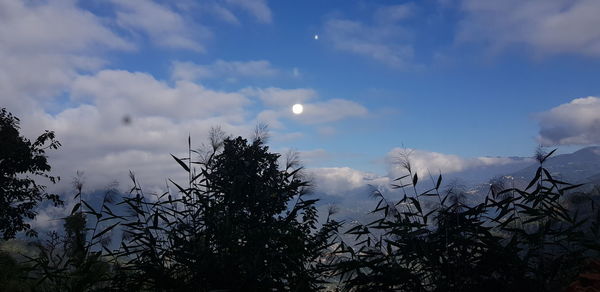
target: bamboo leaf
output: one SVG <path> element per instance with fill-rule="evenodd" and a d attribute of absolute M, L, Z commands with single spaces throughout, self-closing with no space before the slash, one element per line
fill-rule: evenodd
<path fill-rule="evenodd" d="M 190 172 L 190 168 L 180 159 L 176 157 L 172 154 L 170 155 L 175 159 L 177 163 L 181 166 L 188 172 Z"/>
<path fill-rule="evenodd" d="M 422 211 L 420 203 L 417 199 L 413 197 L 409 197 L 409 198 L 412 202 L 413 204 L 416 208 L 419 213 L 422 213 Z"/>
<path fill-rule="evenodd" d="M 553 150 L 544 156 L 541 161 L 542 163 L 554 153 L 557 149 L 555 149 Z"/>
<path fill-rule="evenodd" d="M 93 236 L 92 240 L 97 238 L 108 232 L 121 223 L 118 222 L 114 224 L 105 229 L 99 233 Z"/>
<path fill-rule="evenodd" d="M 543 168 L 539 167 L 536 172 L 536 174 L 534 178 L 533 178 L 525 189 L 526 190 L 527 190 L 533 186 L 539 179 L 541 175 L 542 171 L 542 169 Z"/>
<path fill-rule="evenodd" d="M 91 211 L 88 212 L 94 215 L 98 218 L 102 217 L 102 214 L 99 213 L 94 210 L 94 208 L 85 201 L 82 201 L 85 206 Z"/>
<path fill-rule="evenodd" d="M 72 215 L 80 208 L 81 204 L 82 203 L 76 203 L 71 212 L 71 216 Z"/>
<path fill-rule="evenodd" d="M 184 189 L 172 180 L 170 178 L 169 181 L 175 185 L 182 193 L 187 194 L 185 190 L 186 189 Z"/>

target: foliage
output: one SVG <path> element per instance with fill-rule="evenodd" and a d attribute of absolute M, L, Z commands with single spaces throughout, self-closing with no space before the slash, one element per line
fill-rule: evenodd
<path fill-rule="evenodd" d="M 44 153 L 48 149 L 57 149 L 60 145 L 53 132 L 47 131 L 38 137 L 33 143 L 19 134 L 19 120 L 3 108 L 0 111 L 0 235 L 6 240 L 15 237 L 18 232 L 25 230 L 30 237 L 37 234 L 25 220 L 32 219 L 36 216 L 36 208 L 41 201 L 49 200 L 58 205 L 62 203 L 57 195 L 46 193 L 43 185 L 38 185 L 32 176 L 41 176 L 47 178 L 53 183 L 58 179 L 47 174 L 51 168 Z"/>
<path fill-rule="evenodd" d="M 26 278 L 27 272 L 25 266 L 21 264 L 10 254 L 8 252 L 0 251 L 0 287 L 5 291 L 28 291 L 27 286 L 23 284 L 23 279 Z"/>
<path fill-rule="evenodd" d="M 600 249 L 597 217 L 600 213 L 596 208 L 594 217 L 582 218 L 564 207 L 565 193 L 579 186 L 554 179 L 542 164 L 551 154 L 538 155 L 539 166 L 534 177 L 525 189 L 490 187 L 490 192 L 483 203 L 472 206 L 463 203 L 459 195 L 450 191 L 444 194 L 440 189 L 442 176 L 432 181 L 434 187 L 422 192 L 417 191 L 419 176 L 412 172 L 409 159 L 403 162 L 408 174 L 397 179 L 393 187 L 403 191 L 403 197 L 397 202 L 393 202 L 377 190 L 374 194 L 380 201 L 373 211 L 379 218 L 367 224 L 357 224 L 336 237 L 337 246 L 328 260 L 334 275 L 338 277 L 341 285 L 345 290 L 360 291 L 515 291 L 538 290 L 550 291 L 564 288 L 573 279 L 586 256 L 597 256 Z M 436 199 L 438 203 L 428 210 L 424 203 L 431 198 Z M 358 244 L 347 243 L 347 235 L 354 236 Z M 588 221 L 594 222 L 583 228 L 583 224 Z"/>
<path fill-rule="evenodd" d="M 327 240 L 326 229 L 317 230 L 316 199 L 306 199 L 309 184 L 301 177 L 301 169 L 293 158 L 287 161 L 281 170 L 278 164 L 279 155 L 270 153 L 260 137 L 249 143 L 241 137 L 219 141 L 214 139 L 220 136 L 213 132 L 210 151 L 201 155 L 201 161 L 191 161 L 191 149 L 187 158 L 172 157 L 190 176 L 185 187 L 171 180 L 178 193 L 166 192 L 150 201 L 132 174 L 133 186 L 130 197 L 125 197 L 122 203 L 128 207 L 130 212 L 121 223 L 125 228 L 120 250 L 112 254 L 119 259 L 117 274 L 124 276 L 116 280 L 116 285 L 127 290 L 156 289 L 166 291 L 176 290 L 279 291 L 309 291 L 319 288 L 319 274 L 314 260 L 325 250 Z M 106 216 L 117 219 L 115 214 Z"/>
<path fill-rule="evenodd" d="M 133 188 L 117 202 L 114 185 L 105 192 L 99 207 L 83 199 L 81 180 L 75 179 L 75 202 L 70 214 L 64 218 L 64 233 L 52 232 L 46 240 L 31 243 L 37 250 L 36 256 L 22 255 L 29 260 L 24 262 L 0 251 L 0 288 L 12 291 L 308 291 L 326 288 L 335 280 L 339 289 L 347 291 L 551 291 L 589 287 L 590 279 L 597 279 L 600 244 L 600 188 L 588 193 L 571 191 L 581 186 L 557 180 L 543 165 L 553 152 L 537 154 L 539 166 L 527 187 L 508 186 L 502 179 L 491 180 L 486 198 L 477 204 L 466 203 L 467 196 L 456 183 L 442 189 L 442 175 L 431 179 L 432 187 L 423 191 L 418 174 L 412 171 L 409 157 L 405 156 L 401 163 L 408 172 L 391 185 L 402 194 L 397 202 L 378 189 L 372 194 L 379 201 L 372 213 L 377 219 L 365 224 L 358 222 L 347 225 L 331 219 L 332 210 L 319 228 L 316 205 L 317 199 L 309 198 L 310 187 L 295 156 L 289 156 L 280 168 L 280 156 L 270 152 L 264 142 L 268 136 L 262 124 L 250 142 L 242 138 L 228 138 L 218 129 L 211 130 L 209 146 L 193 151 L 188 138 L 188 157 L 172 157 L 189 177 L 184 185 L 171 180 L 163 194 L 146 194 L 132 173 Z M 33 143 L 18 135 L 18 120 L 3 109 L 0 113 L 0 191 L 0 230 L 5 238 L 12 238 L 19 231 L 30 229 L 23 219 L 34 218 L 36 205 L 45 199 L 60 203 L 57 196 L 48 194 L 28 175 L 40 175 L 51 179 L 44 150 L 60 146 L 52 132 L 46 132 Z"/>
<path fill-rule="evenodd" d="M 96 291 L 110 286 L 113 276 L 110 258 L 106 258 L 106 252 L 109 251 L 110 237 L 99 231 L 103 221 L 101 214 L 95 211 L 93 207 L 82 199 L 82 184 L 78 178 L 74 182 L 77 192 L 74 197 L 77 202 L 74 206 L 70 215 L 64 218 L 64 234 L 60 235 L 56 232 L 51 232 L 48 239 L 43 242 L 37 242 L 31 243 L 37 248 L 38 254 L 32 257 L 28 256 L 28 277 L 36 281 L 32 289 L 40 291 Z M 101 211 L 110 207 L 116 194 L 114 186 L 110 186 L 104 194 L 101 205 Z M 88 224 L 88 218 L 92 218 L 94 225 Z"/>

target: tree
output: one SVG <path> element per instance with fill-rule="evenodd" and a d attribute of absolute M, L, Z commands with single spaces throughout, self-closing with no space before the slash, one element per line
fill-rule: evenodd
<path fill-rule="evenodd" d="M 318 259 L 326 249 L 328 229 L 317 230 L 316 199 L 306 199 L 309 184 L 300 175 L 301 169 L 293 158 L 281 169 L 278 164 L 279 154 L 270 153 L 259 136 L 252 143 L 240 137 L 234 139 L 227 138 L 222 141 L 211 141 L 212 149 L 208 154 L 203 153 L 201 161 L 191 161 L 191 155 L 186 158 L 174 158 L 189 175 L 189 181 L 185 186 L 172 182 L 179 191 L 177 195 L 170 192 L 159 195 L 157 200 L 147 200 L 133 176 L 134 184 L 131 197 L 125 198 L 123 202 L 131 208 L 129 220 L 120 224 L 127 227 L 119 254 L 122 262 L 128 262 L 121 270 L 128 278 L 120 285 L 134 289 L 152 288 L 162 290 L 171 289 L 205 291 L 219 290 L 234 291 L 305 291 L 316 290 L 319 285 L 319 274 L 316 268 Z"/>
<path fill-rule="evenodd" d="M 46 131 L 33 142 L 19 134 L 19 119 L 3 108 L 0 111 L 0 235 L 6 240 L 15 237 L 18 232 L 25 231 L 27 235 L 32 236 L 37 234 L 25 220 L 32 219 L 37 215 L 35 208 L 43 201 L 50 201 L 56 205 L 62 204 L 58 196 L 46 193 L 45 186 L 37 184 L 33 177 L 38 176 L 44 177 L 55 183 L 58 178 L 49 175 L 51 168 L 44 153 L 48 149 L 57 149 L 61 144 L 55 140 L 54 132 Z"/>

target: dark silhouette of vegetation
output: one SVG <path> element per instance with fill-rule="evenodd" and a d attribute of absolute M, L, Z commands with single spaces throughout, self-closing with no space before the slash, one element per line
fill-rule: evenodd
<path fill-rule="evenodd" d="M 379 218 L 367 224 L 357 224 L 346 231 L 345 235 L 355 236 L 357 244 L 348 243 L 343 234 L 338 234 L 336 248 L 328 260 L 343 289 L 355 291 L 558 291 L 565 288 L 573 279 L 587 257 L 597 257 L 600 250 L 599 224 L 600 214 L 596 207 L 592 216 L 582 217 L 564 207 L 565 196 L 569 190 L 579 187 L 553 178 L 542 164 L 552 153 L 538 155 L 539 166 L 533 179 L 524 190 L 516 188 L 500 188 L 496 185 L 491 185 L 489 194 L 482 203 L 472 206 L 464 204 L 457 193 L 440 191 L 442 176 L 433 181 L 433 187 L 422 192 L 416 191 L 419 180 L 418 174 L 412 172 L 409 159 L 403 162 L 408 174 L 397 179 L 393 187 L 403 190 L 404 196 L 395 203 L 378 191 L 373 193 L 380 201 L 372 213 L 378 214 Z M 423 207 L 429 197 L 438 202 L 428 210 Z M 588 221 L 587 227 L 581 228 Z"/>
<path fill-rule="evenodd" d="M 251 142 L 239 137 L 234 139 L 226 138 L 221 141 L 217 132 L 213 132 L 210 152 L 201 154 L 203 161 L 191 161 L 191 154 L 186 158 L 172 157 L 190 175 L 186 185 L 170 181 L 179 192 L 177 196 L 171 192 L 167 192 L 150 201 L 132 174 L 133 186 L 130 197 L 125 197 L 123 201 L 130 213 L 118 222 L 125 227 L 120 250 L 113 254 L 118 261 L 119 274 L 127 275 L 118 280 L 120 286 L 137 290 L 150 289 L 211 291 L 215 290 L 236 291 L 309 291 L 319 288 L 319 275 L 316 270 L 315 260 L 325 248 L 326 238 L 316 228 L 317 222 L 316 199 L 306 199 L 309 183 L 302 179 L 301 169 L 295 160 L 288 160 L 281 170 L 278 164 L 279 155 L 270 153 L 260 137 Z"/>
<path fill-rule="evenodd" d="M 377 199 L 373 222 L 345 224 L 332 219 L 333 211 L 319 225 L 316 206 L 318 199 L 310 197 L 310 184 L 304 177 L 296 156 L 283 157 L 270 152 L 264 141 L 267 137 L 264 125 L 260 125 L 253 140 L 226 137 L 218 128 L 211 131 L 209 146 L 194 151 L 188 139 L 188 157 L 171 156 L 187 175 L 185 183 L 170 180 L 166 192 L 158 194 L 146 194 L 132 172 L 133 187 L 125 194 L 119 194 L 113 185 L 95 202 L 84 199 L 82 180 L 75 179 L 75 202 L 69 215 L 64 218 L 63 233 L 51 232 L 46 240 L 29 243 L 32 251 L 18 256 L 0 252 L 0 290 L 13 291 L 309 291 L 320 290 L 353 291 L 554 291 L 586 289 L 597 276 L 600 247 L 600 217 L 598 188 L 590 192 L 574 192 L 579 186 L 555 179 L 543 164 L 554 152 L 537 154 L 539 165 L 531 182 L 525 188 L 516 188 L 497 178 L 491 181 L 488 194 L 478 204 L 467 203 L 467 195 L 456 182 L 443 188 L 441 175 L 431 179 L 431 187 L 425 190 L 418 174 L 413 172 L 408 155 L 402 162 L 407 174 L 395 180 L 392 186 L 402 194 L 395 200 L 378 189 L 371 194 Z M 29 144 L 11 129 L 18 129 L 18 120 L 4 111 L 2 116 L 12 127 L 8 133 L 29 147 L 31 155 L 10 156 L 12 165 L 23 165 L 37 154 L 43 162 L 41 169 L 24 168 L 32 173 L 41 174 L 49 170 L 41 147 L 53 134 Z M 41 189 L 31 181 L 21 192 L 32 191 L 35 199 L 45 198 Z M 35 216 L 34 205 L 25 214 L 27 219 Z"/>
<path fill-rule="evenodd" d="M 34 178 L 40 176 L 49 179 L 53 184 L 58 179 L 48 174 L 51 168 L 45 155 L 45 149 L 57 149 L 60 145 L 53 132 L 47 131 L 38 137 L 33 143 L 19 134 L 19 120 L 3 108 L 0 111 L 0 236 L 5 240 L 14 238 L 18 232 L 25 231 L 31 236 L 37 235 L 26 220 L 35 218 L 37 205 L 46 200 L 52 201 L 56 206 L 62 203 L 57 195 L 45 193 L 45 186 L 37 184 Z"/>
<path fill-rule="evenodd" d="M 40 252 L 35 256 L 27 256 L 27 268 L 30 272 L 28 277 L 35 282 L 31 286 L 32 290 L 51 291 L 94 291 L 109 287 L 114 276 L 112 266 L 107 255 L 109 251 L 110 237 L 101 237 L 100 224 L 104 221 L 101 214 L 95 212 L 93 208 L 82 198 L 82 183 L 78 177 L 74 182 L 76 193 L 74 197 L 77 202 L 74 206 L 69 216 L 65 217 L 63 226 L 64 230 L 62 235 L 54 231 L 49 234 L 49 238 L 42 242 L 35 242 L 31 244 Z M 103 209 L 112 204 L 117 191 L 111 185 L 104 194 L 101 205 Z"/>

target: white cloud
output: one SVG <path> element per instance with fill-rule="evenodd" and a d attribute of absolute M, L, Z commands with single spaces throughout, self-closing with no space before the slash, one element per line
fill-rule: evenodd
<path fill-rule="evenodd" d="M 102 52 L 106 50 L 132 50 L 133 45 L 115 34 L 103 25 L 103 21 L 92 14 L 77 7 L 74 1 L 65 0 L 36 3 L 8 0 L 0 0 L 0 58 L 2 62 L 0 69 L 0 102 L 14 112 L 29 111 L 36 105 L 36 100 L 51 98 L 58 94 L 82 71 L 94 70 L 103 65 Z"/>
<path fill-rule="evenodd" d="M 539 121 L 540 129 L 538 140 L 544 145 L 581 145 L 600 144 L 600 98 L 591 96 L 584 98 L 577 98 L 568 103 L 560 105 L 540 114 L 536 115 Z"/>
<path fill-rule="evenodd" d="M 151 186 L 164 185 L 164 179 L 168 177 L 179 178 L 182 174 L 168 153 L 184 153 L 188 134 L 192 135 L 195 147 L 204 141 L 211 126 L 221 126 L 226 133 L 248 136 L 254 125 L 247 119 L 244 107 L 250 102 L 245 96 L 236 92 L 226 92 L 207 89 L 195 83 L 184 81 L 170 85 L 145 73 L 111 70 L 102 70 L 96 74 L 78 77 L 73 83 L 70 92 L 74 106 L 63 110 L 53 116 L 41 110 L 22 117 L 23 132 L 32 136 L 44 129 L 52 129 L 63 145 L 59 151 L 50 151 L 53 172 L 68 180 L 60 186 L 65 187 L 76 170 L 84 170 L 89 178 L 88 182 L 92 188 L 101 188 L 115 179 L 128 186 L 128 170 L 134 170 L 146 184 Z M 123 123 L 123 117 L 129 117 L 130 123 Z"/>
<path fill-rule="evenodd" d="M 298 68 L 294 67 L 292 70 L 292 76 L 296 78 L 300 78 L 302 75 L 302 74 Z"/>
<path fill-rule="evenodd" d="M 247 107 L 251 105 L 251 97 L 262 96 L 264 102 L 277 107 L 272 111 L 275 122 L 282 117 L 279 97 L 286 99 L 296 97 L 311 98 L 317 94 L 309 89 L 286 90 L 275 88 L 244 90 L 237 92 L 211 90 L 191 81 L 178 81 L 171 84 L 158 79 L 147 73 L 118 70 L 102 70 L 94 74 L 77 76 L 68 90 L 72 106 L 52 115 L 39 109 L 34 113 L 23 117 L 23 129 L 25 133 L 37 134 L 42 129 L 52 129 L 64 146 L 59 151 L 51 152 L 51 162 L 56 174 L 68 179 L 74 175 L 76 170 L 83 170 L 87 174 L 90 187 L 99 189 L 115 179 L 128 186 L 127 172 L 133 169 L 147 186 L 160 187 L 167 177 L 179 178 L 184 176 L 168 153 L 185 153 L 188 133 L 196 141 L 204 142 L 210 127 L 220 125 L 225 132 L 235 135 L 249 136 L 257 119 L 267 116 L 268 111 L 264 111 L 255 119 Z M 306 109 L 314 112 L 308 116 L 310 123 L 331 121 L 349 117 L 356 113 L 363 114 L 367 110 L 349 101 L 333 99 L 308 104 Z M 299 133 L 278 132 L 276 136 L 284 140 L 298 138 Z M 131 120 L 128 124 L 122 121 L 125 117 Z M 251 90 L 255 96 L 248 95 Z M 313 156 L 323 153 L 315 152 Z"/>
<path fill-rule="evenodd" d="M 407 18 L 412 15 L 412 5 L 395 5 L 383 7 L 376 11 L 374 15 L 375 20 L 375 24 L 371 25 L 358 21 L 339 18 L 330 19 L 325 24 L 324 28 L 323 39 L 331 43 L 335 49 L 361 55 L 396 68 L 407 69 L 413 67 L 412 60 L 414 53 L 410 40 L 411 33 L 404 27 L 399 25 L 397 22 Z"/>
<path fill-rule="evenodd" d="M 179 0 L 182 1 L 187 1 L 188 5 L 186 6 L 195 6 L 200 8 L 196 11 L 207 16 L 214 17 L 229 24 L 238 25 L 242 23 L 240 16 L 238 14 L 242 13 L 250 16 L 259 22 L 268 24 L 272 22 L 273 15 L 271 10 L 268 5 L 266 0 L 206 0 L 202 1 L 186 0 Z"/>
<path fill-rule="evenodd" d="M 3 44 L 2 48 L 6 50 L 32 50 L 36 51 L 43 50 L 54 52 L 80 52 L 91 48 L 97 45 L 104 47 L 121 49 L 130 47 L 129 43 L 118 37 L 102 25 L 101 20 L 89 12 L 80 9 L 71 1 L 55 1 L 44 3 L 27 5 L 23 1 L 1 0 L 0 7 L 2 13 L 0 30 L 1 40 Z"/>
<path fill-rule="evenodd" d="M 251 96 L 258 96 L 265 105 L 272 107 L 272 109 L 268 109 L 261 112 L 258 117 L 262 121 L 276 128 L 282 127 L 281 118 L 291 119 L 300 123 L 310 125 L 323 124 L 351 118 L 358 118 L 365 117 L 369 114 L 367 108 L 355 102 L 343 99 L 330 99 L 321 101 L 310 102 L 318 97 L 316 93 L 313 89 L 292 89 L 270 88 L 262 89 L 248 88 L 241 91 Z M 301 103 L 305 109 L 302 114 L 296 115 L 291 112 L 291 106 L 297 103 Z"/>
<path fill-rule="evenodd" d="M 316 168 L 306 169 L 312 180 L 317 192 L 322 192 L 329 195 L 338 196 L 342 196 L 347 195 L 347 192 L 369 185 L 378 186 L 385 186 L 389 185 L 390 181 L 388 177 L 383 177 L 370 173 L 361 171 L 347 167 L 335 167 L 331 168 Z"/>
<path fill-rule="evenodd" d="M 155 43 L 163 47 L 201 51 L 205 51 L 204 47 L 198 40 L 210 37 L 210 32 L 202 26 L 186 18 L 172 9 L 165 5 L 161 5 L 150 0 L 111 0 L 116 6 L 116 20 L 119 25 L 130 30 L 144 33 Z"/>
<path fill-rule="evenodd" d="M 72 85 L 72 95 L 76 98 L 81 100 L 92 99 L 95 104 L 104 108 L 113 115 L 154 116 L 162 116 L 177 120 L 193 118 L 205 118 L 216 115 L 226 116 L 238 120 L 243 117 L 242 107 L 250 101 L 241 93 L 220 92 L 207 89 L 201 85 L 187 81 L 177 81 L 173 87 L 145 73 L 116 70 L 103 70 L 92 76 L 79 76 Z"/>
<path fill-rule="evenodd" d="M 128 174 L 129 170 L 134 171 L 144 186 L 152 188 L 164 186 L 166 177 L 184 181 L 186 174 L 170 157 L 169 153 L 184 156 L 187 152 L 187 137 L 189 133 L 192 137 L 193 148 L 206 141 L 207 134 L 211 126 L 220 125 L 226 132 L 237 135 L 246 135 L 251 131 L 251 127 L 244 123 L 235 123 L 217 116 L 201 119 L 188 119 L 176 122 L 165 117 L 133 117 L 131 124 L 123 124 L 120 117 L 101 106 L 83 105 L 66 110 L 55 116 L 39 113 L 22 120 L 24 132 L 39 133 L 39 129 L 47 128 L 54 130 L 63 147 L 56 151 L 49 151 L 53 174 L 61 176 L 64 180 L 56 187 L 60 190 L 68 189 L 70 178 L 75 175 L 76 170 L 85 171 L 87 178 L 87 184 L 90 189 L 100 189 L 113 180 L 119 181 L 125 190 L 130 184 Z"/>
<path fill-rule="evenodd" d="M 172 66 L 172 78 L 175 80 L 195 80 L 219 78 L 257 78 L 272 77 L 276 76 L 280 73 L 278 69 L 274 68 L 269 61 L 264 60 L 240 61 L 232 61 L 216 60 L 214 63 L 206 65 L 200 65 L 190 62 L 174 62 Z"/>
<path fill-rule="evenodd" d="M 234 13 L 233 13 L 228 9 L 227 8 L 217 4 L 218 3 L 211 3 L 213 4 L 209 6 L 211 11 L 220 19 L 232 24 L 240 24 L 240 22 Z"/>
<path fill-rule="evenodd" d="M 267 109 L 260 112 L 257 116 L 257 120 L 258 122 L 267 124 L 271 129 L 282 129 L 285 127 L 282 121 L 280 121 L 281 113 L 281 111 L 279 111 Z"/>
<path fill-rule="evenodd" d="M 259 21 L 265 23 L 271 23 L 272 19 L 272 13 L 268 5 L 266 0 L 226 0 L 226 3 L 232 6 L 240 8 L 244 10 L 253 16 Z"/>
<path fill-rule="evenodd" d="M 368 113 L 368 111 L 364 106 L 352 101 L 341 99 L 332 99 L 322 102 L 310 103 L 304 104 L 304 109 L 303 114 L 291 116 L 295 119 L 300 122 L 307 124 L 316 124 L 327 123 L 349 118 L 365 117 Z"/>
<path fill-rule="evenodd" d="M 424 177 L 430 174 L 434 175 L 455 173 L 477 168 L 483 167 L 504 165 L 522 162 L 522 160 L 505 157 L 487 157 L 465 158 L 457 155 L 414 149 L 394 148 L 388 154 L 387 159 L 390 165 L 390 177 L 399 177 L 408 174 L 403 165 L 403 161 L 407 158 L 410 163 L 411 169 L 413 173 L 417 173 L 420 177 Z"/>
<path fill-rule="evenodd" d="M 536 55 L 546 55 L 566 53 L 571 54 L 581 54 L 596 57 L 600 57 L 600 30 L 596 29 L 600 26 L 600 1 L 594 0 L 533 0 L 529 1 L 513 0 L 496 1 L 492 0 L 463 0 L 461 6 L 466 16 L 460 23 L 458 41 L 480 41 L 489 46 L 492 51 L 497 51 L 513 45 L 524 45 L 532 49 Z"/>
<path fill-rule="evenodd" d="M 354 102 L 340 99 L 320 100 L 313 89 L 252 88 L 239 91 L 225 91 L 209 89 L 194 81 L 203 78 L 263 76 L 272 76 L 281 72 L 266 61 L 231 62 L 220 60 L 206 66 L 183 62 L 175 64 L 173 81 L 159 80 L 150 73 L 103 69 L 108 62 L 104 58 L 107 51 L 135 50 L 136 46 L 110 29 L 115 23 L 135 33 L 142 33 L 163 47 L 201 50 L 205 31 L 197 24 L 188 25 L 190 20 L 176 12 L 175 8 L 150 1 L 129 1 L 113 0 L 116 19 L 102 18 L 80 8 L 74 0 L 44 1 L 40 2 L 0 0 L 0 86 L 0 103 L 21 118 L 23 135 L 33 138 L 45 129 L 54 130 L 63 146 L 57 151 L 49 151 L 53 173 L 63 178 L 58 189 L 70 188 L 70 182 L 77 169 L 86 172 L 88 189 L 101 189 L 116 178 L 125 190 L 129 185 L 128 172 L 133 169 L 144 186 L 163 186 L 166 177 L 185 179 L 185 174 L 168 154 L 186 153 L 186 139 L 190 133 L 194 141 L 203 142 L 211 126 L 220 125 L 226 133 L 249 136 L 257 119 L 250 107 L 255 97 L 268 108 L 258 115 L 280 123 L 282 118 L 293 119 L 289 106 L 297 102 L 306 103 L 303 123 L 326 123 L 346 118 L 365 116 L 367 109 Z M 255 1 L 242 4 L 232 1 L 229 5 L 241 5 L 261 21 L 267 22 L 272 19 L 265 1 Z M 282 131 L 277 134 L 280 139 L 297 139 L 304 133 Z M 315 159 L 323 152 L 306 153 Z M 51 217 L 51 213 L 44 213 L 40 219 Z M 190 28 L 200 28 L 199 35 Z"/>
<path fill-rule="evenodd" d="M 387 24 L 391 23 L 395 23 L 399 21 L 404 20 L 410 17 L 414 14 L 415 6 L 413 3 L 409 3 L 405 4 L 393 5 L 381 7 L 375 11 L 374 16 L 375 21 L 381 23 Z"/>

